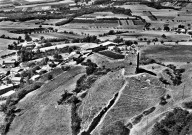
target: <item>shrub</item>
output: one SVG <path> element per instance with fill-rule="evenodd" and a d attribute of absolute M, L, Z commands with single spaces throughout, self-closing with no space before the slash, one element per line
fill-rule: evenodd
<path fill-rule="evenodd" d="M 183 104 L 185 108 L 190 109 L 192 109 L 192 102 L 184 102 Z"/>
<path fill-rule="evenodd" d="M 49 80 L 53 79 L 53 77 L 50 73 L 47 77 L 48 81 Z"/>

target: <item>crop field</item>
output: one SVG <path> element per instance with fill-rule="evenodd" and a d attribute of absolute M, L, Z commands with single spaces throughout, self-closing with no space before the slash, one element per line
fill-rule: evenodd
<path fill-rule="evenodd" d="M 110 58 L 115 59 L 124 59 L 125 56 L 117 53 L 115 53 L 111 51 L 100 51 L 99 53 Z"/>
<path fill-rule="evenodd" d="M 51 19 L 43 21 L 43 24 L 55 25 L 56 23 L 67 20 L 68 19 Z"/>
<path fill-rule="evenodd" d="M 192 61 L 192 50 L 191 46 L 180 45 L 170 46 L 165 46 L 160 45 L 156 46 L 152 46 L 148 47 L 142 51 L 142 54 L 143 56 L 155 59 L 157 59 L 163 62 L 188 62 Z"/>
<path fill-rule="evenodd" d="M 58 29 L 62 31 L 74 31 L 72 32 L 80 34 L 84 33 L 92 35 L 97 35 L 105 33 L 110 31 L 108 30 L 111 30 L 112 27 L 109 26 L 109 24 L 103 24 L 104 27 L 94 26 L 97 24 L 91 25 L 93 24 L 74 23 L 70 23 L 72 24 L 67 24 L 63 26 L 59 26 Z M 115 25 L 116 27 L 116 24 Z"/>
<path fill-rule="evenodd" d="M 32 2 L 34 1 L 32 0 L 29 2 L 28 2 L 21 6 L 17 6 L 16 8 L 23 8 L 30 7 L 41 6 L 45 6 L 50 5 L 48 6 L 52 5 L 67 4 L 74 3 L 74 1 L 70 0 L 65 0 L 57 2 L 54 0 L 52 0 L 46 1 L 46 4 L 44 0 L 44 4 L 43 2 L 39 0 L 39 2 L 37 1 Z"/>
<path fill-rule="evenodd" d="M 95 12 L 91 14 L 87 14 L 79 17 L 80 18 L 96 18 L 105 17 L 103 18 L 113 17 L 116 18 L 114 17 L 119 18 L 124 17 L 122 18 L 126 17 L 130 17 L 128 15 L 120 14 L 115 14 L 111 12 Z"/>
<path fill-rule="evenodd" d="M 141 12 L 146 11 L 157 11 L 157 9 L 149 7 L 145 5 L 139 4 L 141 5 L 128 5 L 116 6 L 118 7 L 122 7 L 128 9 L 130 9 L 133 13 L 135 12 L 139 12 L 143 11 Z"/>
<path fill-rule="evenodd" d="M 134 33 L 128 33 L 118 34 L 121 36 L 130 36 L 142 38 L 146 38 L 152 40 L 150 39 L 158 38 L 160 42 L 162 40 L 165 41 L 171 41 L 169 40 L 176 41 L 187 40 L 191 37 L 189 35 L 183 34 L 178 34 L 171 32 L 160 31 L 156 31 L 150 30 L 152 31 L 145 31 Z M 163 33 L 164 34 L 166 35 L 166 38 L 162 38 Z"/>
<path fill-rule="evenodd" d="M 71 39 L 78 38 L 83 38 L 83 36 L 79 35 L 68 34 L 62 33 L 43 33 L 39 34 L 31 34 L 31 37 L 36 38 L 41 38 L 39 37 L 44 36 L 46 38 L 59 38 L 57 39 L 67 38 Z"/>
<path fill-rule="evenodd" d="M 166 93 L 166 89 L 157 86 L 151 85 L 144 80 L 140 79 L 132 78 L 130 78 L 126 80 L 128 83 L 124 89 L 120 92 L 120 96 L 117 101 L 111 109 L 109 110 L 101 124 L 95 132 L 96 135 L 98 130 L 101 134 L 106 134 L 113 133 L 110 135 L 115 135 L 114 131 L 118 130 L 118 125 L 115 124 L 119 122 L 126 126 L 130 121 L 134 124 L 136 124 L 140 122 L 146 116 L 142 115 L 142 112 L 147 112 L 143 110 L 145 110 L 159 103 L 159 98 Z"/>

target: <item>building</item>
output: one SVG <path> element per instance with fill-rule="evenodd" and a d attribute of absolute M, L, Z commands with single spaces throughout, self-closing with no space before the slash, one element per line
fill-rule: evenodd
<path fill-rule="evenodd" d="M 11 84 L 7 84 L 9 85 L 1 85 L 0 88 L 0 95 L 4 94 L 14 89 L 15 85 Z"/>
<path fill-rule="evenodd" d="M 114 46 L 118 44 L 110 41 L 106 41 L 108 42 L 101 43 L 100 45 L 105 46 Z"/>
<path fill-rule="evenodd" d="M 13 90 L 11 90 L 7 92 L 0 96 L 1 97 L 5 97 L 6 98 L 10 96 L 16 92 Z"/>
<path fill-rule="evenodd" d="M 10 74 L 13 78 L 16 74 L 21 74 L 21 70 L 22 71 L 24 70 L 19 67 L 15 67 L 17 68 L 11 68 L 10 73 Z"/>
<path fill-rule="evenodd" d="M 2 66 L 9 67 L 15 67 L 16 65 L 16 61 L 3 61 Z"/>
<path fill-rule="evenodd" d="M 20 84 L 22 82 L 22 78 L 20 77 L 12 77 L 11 79 L 12 83 L 16 84 Z"/>

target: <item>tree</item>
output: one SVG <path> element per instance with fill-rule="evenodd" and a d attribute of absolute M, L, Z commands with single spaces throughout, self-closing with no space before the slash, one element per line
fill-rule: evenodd
<path fill-rule="evenodd" d="M 133 42 L 129 40 L 127 40 L 126 42 L 125 40 L 125 45 L 130 46 L 134 43 Z"/>
<path fill-rule="evenodd" d="M 162 38 L 166 38 L 166 35 L 164 34 L 163 33 Z"/>
<path fill-rule="evenodd" d="M 41 35 L 40 40 L 43 40 L 44 38 L 44 36 L 42 36 Z"/>
<path fill-rule="evenodd" d="M 44 47 L 48 47 L 53 45 L 49 42 L 48 42 L 44 44 Z"/>
<path fill-rule="evenodd" d="M 161 44 L 164 44 L 164 41 L 162 39 Z"/>
<path fill-rule="evenodd" d="M 123 42 L 123 38 L 118 37 L 113 40 L 114 42 L 119 44 L 119 43 Z"/>
<path fill-rule="evenodd" d="M 4 34 L 0 36 L 2 37 L 0 38 L 5 38 L 5 34 Z"/>
<path fill-rule="evenodd" d="M 138 39 L 141 41 L 143 41 L 143 38 Z"/>
<path fill-rule="evenodd" d="M 25 39 L 27 42 L 32 41 L 32 38 L 27 34 L 25 34 Z"/>
<path fill-rule="evenodd" d="M 18 41 L 22 41 L 22 37 L 20 35 L 18 38 Z"/>
<path fill-rule="evenodd" d="M 48 80 L 52 80 L 53 78 L 54 77 L 50 74 L 48 74 L 47 78 Z"/>
<path fill-rule="evenodd" d="M 164 26 L 164 30 L 166 31 L 170 31 L 170 28 L 168 26 Z"/>
<path fill-rule="evenodd" d="M 149 40 L 148 39 L 147 44 L 150 45 L 151 41 Z"/>
<path fill-rule="evenodd" d="M 115 33 L 115 31 L 113 30 L 111 30 L 107 33 L 110 35 L 114 35 Z"/>
<path fill-rule="evenodd" d="M 39 28 L 42 28 L 42 25 L 39 25 Z"/>

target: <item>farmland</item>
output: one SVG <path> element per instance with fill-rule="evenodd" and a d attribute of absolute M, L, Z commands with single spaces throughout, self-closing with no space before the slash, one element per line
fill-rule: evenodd
<path fill-rule="evenodd" d="M 59 33 L 44 33 L 40 34 L 32 34 L 31 37 L 35 38 L 33 39 L 37 38 L 35 39 L 40 39 L 41 36 L 45 37 L 46 39 L 55 38 L 61 39 L 66 38 L 70 39 L 79 38 L 83 38 L 83 36 L 71 34 Z"/>
<path fill-rule="evenodd" d="M 188 62 L 192 61 L 192 48 L 189 46 L 180 45 L 176 46 L 168 46 L 156 45 L 158 46 L 154 46 L 148 47 L 142 51 L 142 55 L 146 57 L 147 57 L 159 60 L 163 62 Z"/>

